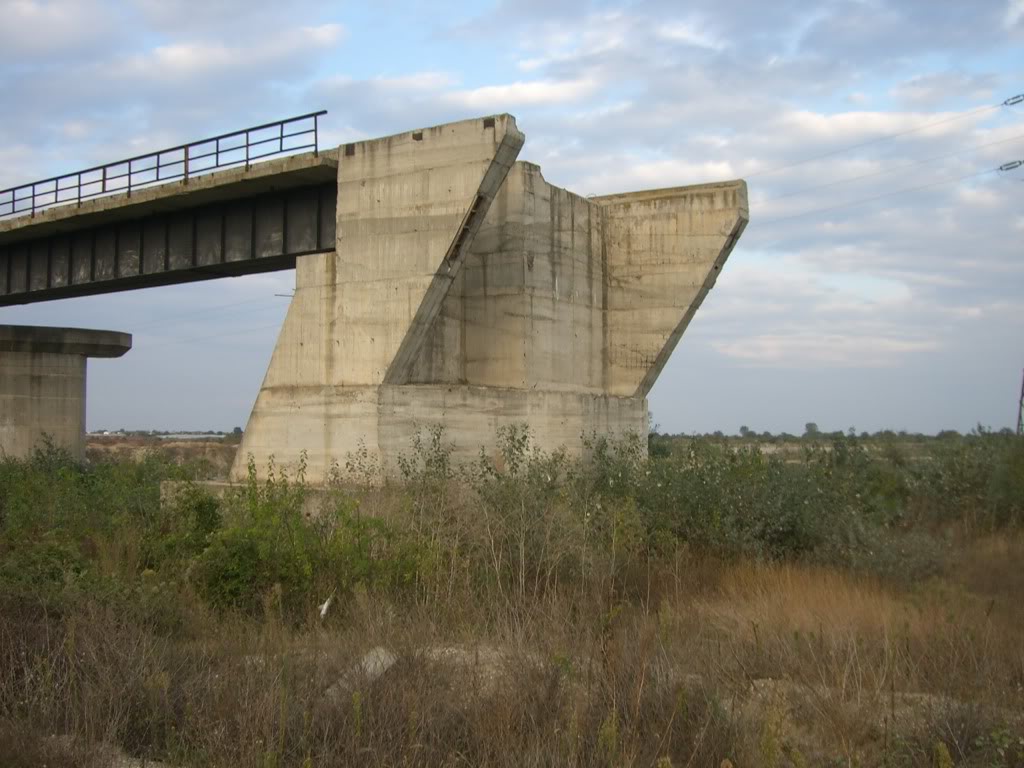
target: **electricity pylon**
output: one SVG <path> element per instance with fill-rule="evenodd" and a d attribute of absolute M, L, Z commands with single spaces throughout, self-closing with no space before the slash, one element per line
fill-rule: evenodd
<path fill-rule="evenodd" d="M 1017 432 L 1019 436 L 1024 435 L 1024 378 L 1022 378 L 1022 382 L 1021 395 L 1018 409 Z"/>

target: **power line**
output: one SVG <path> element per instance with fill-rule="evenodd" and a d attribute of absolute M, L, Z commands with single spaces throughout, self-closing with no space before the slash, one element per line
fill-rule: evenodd
<path fill-rule="evenodd" d="M 776 173 L 788 169 L 864 147 L 870 146 L 919 132 L 940 125 L 965 119 L 975 115 L 1005 107 L 1009 107 L 1024 103 L 1024 94 L 1018 94 L 996 104 L 987 105 L 970 110 L 966 112 L 922 124 L 914 128 L 885 135 L 809 157 L 783 165 L 761 171 L 750 173 L 744 175 L 747 179 Z"/>
<path fill-rule="evenodd" d="M 1022 383 L 1021 394 L 1018 408 L 1017 431 L 1017 436 L 1024 436 L 1024 378 L 1022 378 Z"/>
<path fill-rule="evenodd" d="M 233 331 L 221 333 L 211 333 L 200 336 L 188 338 L 171 340 L 156 344 L 147 345 L 143 348 L 147 350 L 178 344 L 197 342 L 236 336 L 252 332 L 274 329 L 281 329 L 281 323 L 276 323 L 271 325 L 254 327 L 249 327 Z"/>
<path fill-rule="evenodd" d="M 255 298 L 233 303 L 214 306 L 187 312 L 181 312 L 167 315 L 154 319 L 132 329 L 133 333 L 143 330 L 163 325 L 172 320 L 189 319 L 199 316 L 204 316 L 220 312 L 224 310 L 255 303 L 266 301 L 266 297 L 261 296 Z M 258 310 L 265 308 L 261 306 L 253 309 Z M 229 313 L 232 315 L 243 313 Z"/>
<path fill-rule="evenodd" d="M 870 173 L 845 178 L 813 186 L 801 188 L 785 193 L 762 199 L 758 202 L 764 203 L 795 196 L 808 192 L 815 191 L 843 184 L 889 174 L 923 165 L 986 148 L 1024 139 L 1024 134 L 1020 134 L 1001 140 L 977 145 L 960 150 L 919 160 L 902 165 L 883 169 Z"/>
<path fill-rule="evenodd" d="M 993 173 L 1009 171 L 1024 165 L 1024 161 L 1017 160 L 1009 162 L 997 167 L 980 171 L 950 179 L 946 179 L 912 187 L 895 190 L 864 198 L 832 206 L 814 209 L 791 215 L 779 217 L 758 222 L 759 225 L 774 224 L 816 214 L 824 213 L 865 204 L 896 195 L 907 194 L 944 185 L 958 183 L 965 180 Z"/>
<path fill-rule="evenodd" d="M 1024 160 L 1014 160 L 996 167 L 950 179 L 941 180 L 927 184 L 892 191 L 833 206 L 815 209 L 787 216 L 757 222 L 758 225 L 773 224 L 865 204 L 896 195 L 905 194 L 954 183 L 994 173 L 1012 171 L 1024 165 Z M 243 329 L 222 334 L 217 333 L 183 339 L 178 339 L 147 346 L 148 349 L 177 344 L 203 341 L 208 339 L 228 337 L 255 331 L 281 328 L 280 322 L 271 325 Z M 206 315 L 239 306 L 266 301 L 266 297 L 259 297 L 249 300 L 191 312 L 165 316 L 159 320 L 140 327 L 145 328 L 164 323 L 170 319 Z M 327 287 L 335 283 L 324 283 L 300 286 L 304 289 L 314 289 Z M 893 171 L 926 163 L 946 156 L 941 156 L 909 164 Z M 1018 136 L 977 147 L 983 147 L 1006 143 L 1022 137 Z M 767 248 L 786 240 L 777 240 L 760 247 Z M 274 294 L 288 299 L 296 295 Z M 265 309 L 265 306 L 255 307 L 257 311 Z M 869 176 L 882 174 L 881 172 Z"/>
<path fill-rule="evenodd" d="M 967 179 L 995 173 L 1011 171 L 1024 165 L 1024 160 L 1014 160 L 996 167 L 976 172 L 955 178 L 942 180 L 914 187 L 896 190 L 834 206 L 807 211 L 789 216 L 763 221 L 758 224 L 773 224 L 819 213 L 829 212 L 843 208 L 857 206 L 895 195 L 910 193 L 939 186 L 961 182 Z M 150 348 L 231 336 L 254 331 L 282 328 L 279 323 L 268 326 L 249 328 L 223 334 L 209 334 L 189 339 L 182 339 L 146 346 Z M 301 286 L 302 289 L 312 289 L 330 287 L 334 282 Z M 283 294 L 274 294 L 276 296 L 289 297 Z M 995 144 L 1004 142 L 992 142 Z M 250 301 L 263 300 L 255 299 Z"/>
<path fill-rule="evenodd" d="M 915 128 L 879 137 L 771 169 L 747 174 L 747 178 L 766 175 L 845 152 L 912 134 L 934 126 L 963 119 L 982 112 L 1024 103 L 1024 94 L 1019 94 L 1005 100 L 999 104 L 985 106 L 960 114 L 923 124 Z M 1017 160 L 1006 163 L 998 167 L 954 178 L 885 193 L 849 202 L 758 222 L 758 224 L 772 224 L 868 203 L 898 194 L 906 194 L 996 172 L 1013 170 L 1024 165 L 1024 161 Z M 1008 139 L 992 142 L 864 175 L 842 179 L 768 198 L 764 202 L 794 196 L 802 193 L 887 174 L 954 156 L 978 149 L 1007 143 L 1024 137 L 1019 135 Z M 264 301 L 264 296 L 238 302 L 189 312 L 166 315 L 135 328 L 135 332 L 166 323 L 170 320 L 194 317 L 216 313 L 231 308 Z M 171 341 L 162 345 L 184 343 L 268 328 L 279 328 L 279 324 L 224 334 L 207 334 L 201 337 Z M 302 286 L 308 288 L 325 287 L 330 284 Z M 273 295 L 286 297 L 282 293 Z"/>

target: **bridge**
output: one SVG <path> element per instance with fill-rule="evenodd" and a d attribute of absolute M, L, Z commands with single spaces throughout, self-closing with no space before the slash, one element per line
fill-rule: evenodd
<path fill-rule="evenodd" d="M 26 185 L 0 191 L 0 306 L 292 268 L 298 256 L 334 250 L 337 150 L 321 153 L 318 148 L 318 119 L 322 112 L 259 126 Z"/>
<path fill-rule="evenodd" d="M 242 478 L 249 454 L 263 467 L 272 455 L 285 462 L 306 451 L 310 480 L 322 480 L 351 453 L 364 447 L 387 473 L 420 427 L 442 422 L 459 458 L 492 449 L 499 426 L 526 421 L 540 447 L 580 452 L 582 433 L 646 432 L 647 394 L 715 280 L 748 221 L 746 185 L 738 181 L 584 198 L 549 184 L 535 164 L 517 160 L 526 139 L 510 115 L 493 115 L 321 150 L 316 113 L 0 192 L 0 249 L 0 306 L 295 267 L 296 289 L 231 474 Z"/>

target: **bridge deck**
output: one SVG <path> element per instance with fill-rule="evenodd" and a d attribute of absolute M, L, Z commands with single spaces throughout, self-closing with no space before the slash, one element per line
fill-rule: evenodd
<path fill-rule="evenodd" d="M 120 194 L 45 209 L 34 215 L 0 220 L 0 306 L 289 268 L 298 255 L 334 250 L 338 151 L 294 155 L 216 172 Z"/>

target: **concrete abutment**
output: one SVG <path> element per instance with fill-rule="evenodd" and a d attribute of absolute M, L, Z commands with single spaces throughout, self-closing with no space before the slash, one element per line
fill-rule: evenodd
<path fill-rule="evenodd" d="M 131 348 L 131 336 L 124 333 L 70 328 L 0 325 L 0 456 L 20 459 L 28 457 L 48 440 L 80 460 L 84 458 L 85 438 L 87 359 L 91 357 L 120 357 Z"/>
<path fill-rule="evenodd" d="M 537 165 L 515 160 L 524 140 L 510 115 L 470 120 L 342 147 L 339 152 L 336 251 L 297 258 L 296 290 L 232 471 L 232 479 L 243 479 L 250 456 L 259 468 L 292 461 L 304 450 L 311 482 L 325 481 L 333 462 L 343 466 L 347 456 L 363 450 L 391 473 L 418 429 L 441 423 L 458 460 L 494 451 L 498 427 L 525 422 L 539 448 L 582 452 L 581 436 L 647 432 L 647 394 L 748 222 L 746 184 L 740 181 L 586 198 L 548 184 Z"/>

